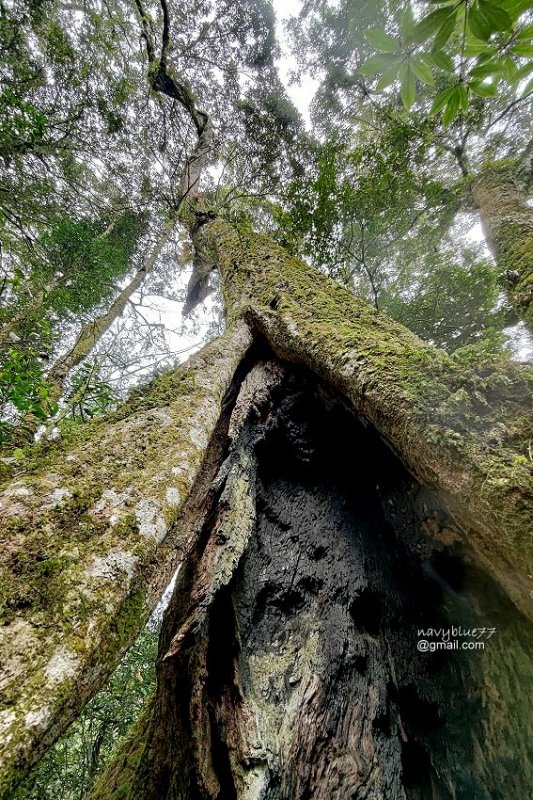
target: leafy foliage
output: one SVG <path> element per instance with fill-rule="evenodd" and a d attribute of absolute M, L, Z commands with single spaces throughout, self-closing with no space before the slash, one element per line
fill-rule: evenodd
<path fill-rule="evenodd" d="M 408 111 L 416 101 L 418 81 L 436 88 L 431 113 L 436 114 L 442 113 L 442 124 L 449 125 L 459 113 L 467 111 L 473 94 L 487 99 L 497 95 L 499 82 L 504 81 L 511 87 L 518 89 L 519 97 L 526 97 L 533 91 L 532 64 L 533 48 L 531 16 L 532 4 L 526 0 L 442 0 L 442 2 L 429 2 L 430 9 L 417 20 L 409 3 L 394 26 L 396 36 L 378 28 L 368 28 L 365 34 L 370 45 L 378 52 L 367 59 L 359 67 L 359 74 L 371 77 L 381 75 L 375 86 L 376 91 L 381 91 L 399 79 L 403 104 Z"/>
<path fill-rule="evenodd" d="M 132 723 L 136 720 L 155 687 L 155 659 L 157 647 L 158 627 L 150 624 L 130 649 L 104 689 L 90 701 L 65 735 L 52 747 L 26 782 L 17 791 L 11 800 L 83 800 L 114 749 L 119 745 Z"/>
<path fill-rule="evenodd" d="M 414 287 L 412 271 L 399 276 L 383 298 L 382 307 L 384 311 L 408 327 L 424 339 L 451 352 L 466 345 L 472 345 L 482 341 L 486 343 L 490 340 L 497 351 L 505 340 L 502 334 L 507 312 L 500 302 L 501 291 L 498 280 L 498 271 L 490 261 L 477 257 L 476 251 L 463 250 L 459 263 L 451 254 L 439 254 L 433 257 L 431 269 L 420 274 L 418 286 Z"/>

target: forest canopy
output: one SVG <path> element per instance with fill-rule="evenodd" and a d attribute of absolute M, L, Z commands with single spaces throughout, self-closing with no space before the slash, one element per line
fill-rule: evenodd
<path fill-rule="evenodd" d="M 475 187 L 488 176 L 516 192 L 515 200 L 526 202 L 531 178 L 530 127 L 532 50 L 530 2 L 455 2 L 451 3 L 305 3 L 284 29 L 268 2 L 172 4 L 166 57 L 200 111 L 207 108 L 213 130 L 204 189 L 228 218 L 264 231 L 436 345 L 452 352 L 466 345 L 525 354 L 529 345 L 521 321 L 528 318 L 530 301 L 529 267 L 509 265 L 509 248 L 492 229 L 491 199 Z M 82 421 L 112 406 L 131 383 L 172 362 L 180 323 L 143 307 L 143 295 L 179 299 L 189 253 L 175 216 L 180 202 L 179 174 L 196 135 L 194 118 L 179 98 L 168 96 L 149 77 L 156 64 L 145 46 L 150 37 L 157 51 L 162 6 L 128 2 L 68 4 L 41 0 L 2 3 L 1 187 L 3 364 L 0 382 L 3 439 L 16 441 L 27 432 L 59 415 L 64 424 Z M 312 78 L 317 88 L 307 125 L 290 97 L 298 97 L 298 83 Z M 96 322 L 133 280 L 129 298 L 117 303 L 105 325 Z M 288 86 L 278 74 L 290 54 L 296 66 Z M 475 226 L 480 214 L 486 241 Z"/>

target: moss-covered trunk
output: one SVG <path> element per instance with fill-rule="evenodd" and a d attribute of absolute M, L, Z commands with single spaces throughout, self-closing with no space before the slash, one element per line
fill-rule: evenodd
<path fill-rule="evenodd" d="M 217 481 L 218 493 L 179 578 L 160 639 L 158 692 L 141 728 L 101 780 L 90 800 L 265 800 L 440 799 L 483 800 L 526 796 L 533 776 L 527 750 L 532 722 L 520 690 L 532 677 L 527 634 L 516 609 L 479 567 L 435 492 L 420 486 L 372 429 L 359 421 L 336 392 L 305 370 L 270 361 L 256 366 L 245 379 L 230 426 L 231 447 Z M 450 648 L 420 653 L 417 644 L 442 645 Z M 419 632 L 431 628 L 448 631 L 438 636 Z"/>
<path fill-rule="evenodd" d="M 419 679 L 409 632 L 419 618 L 402 575 L 426 532 L 450 531 L 466 546 L 465 564 L 476 563 L 528 615 L 532 609 L 530 590 L 533 493 L 531 456 L 533 375 L 525 368 L 485 363 L 479 372 L 435 349 L 263 237 L 234 228 L 204 212 L 192 224 L 202 279 L 209 267 L 220 268 L 228 313 L 229 333 L 181 370 L 160 380 L 108 420 L 89 428 L 83 442 L 60 446 L 8 486 L 1 498 L 4 515 L 6 598 L 1 661 L 7 663 L 3 745 L 4 786 L 10 786 L 69 721 L 143 624 L 153 599 L 177 560 L 185 559 L 161 643 L 160 686 L 144 757 L 141 738 L 131 746 L 138 770 L 126 787 L 123 778 L 132 764 L 127 757 L 115 775 L 118 796 L 144 797 L 224 798 L 281 797 L 351 797 L 346 788 L 399 798 L 425 735 L 419 719 L 405 721 L 400 698 Z M 298 432 L 301 423 L 276 409 L 294 405 L 300 391 L 310 415 L 316 397 L 345 410 L 353 425 L 369 425 L 370 440 L 350 434 L 341 470 L 342 426 L 329 428 L 327 469 L 316 465 L 321 443 Z M 480 696 L 467 664 L 458 677 L 442 678 L 445 688 L 423 687 L 420 701 L 447 707 L 450 687 L 461 686 L 461 698 Z M 504 719 L 521 763 L 521 740 L 508 718 L 517 691 L 505 689 L 502 713 L 484 722 L 484 732 Z M 404 492 L 392 483 L 383 439 L 406 466 Z M 425 569 L 438 585 L 448 579 L 433 575 L 433 543 L 412 567 L 421 586 Z M 479 757 L 474 732 L 468 741 L 477 760 L 480 786 L 495 754 Z M 450 744 L 437 761 L 446 781 L 454 774 Z M 408 499 L 430 490 L 436 517 Z M 506 671 L 519 681 L 521 659 L 511 655 Z M 396 522 L 386 508 L 389 498 L 406 508 Z M 286 713 L 300 736 L 278 729 Z M 360 451 L 365 468 L 352 474 L 350 465 Z M 403 738 L 416 743 L 403 764 Z M 265 354 L 272 366 L 252 369 Z M 427 623 L 442 614 L 437 602 Z M 285 434 L 294 436 L 292 446 L 282 443 Z M 308 774 L 318 752 L 313 782 Z M 405 529 L 409 517 L 418 532 Z"/>
<path fill-rule="evenodd" d="M 533 332 L 533 207 L 527 204 L 528 196 L 514 177 L 512 170 L 506 167 L 485 170 L 473 183 L 473 197 L 480 214 L 482 225 L 486 239 L 502 272 L 502 283 L 511 302 L 519 317 L 523 319 L 529 329 Z"/>
<path fill-rule="evenodd" d="M 2 563 L 0 567 L 0 797 L 9 796 L 9 791 L 69 723 L 91 695 L 103 684 L 128 646 L 135 640 L 181 559 L 188 535 L 184 521 L 191 513 L 191 489 L 196 503 L 203 490 L 201 470 L 210 441 L 215 460 L 222 407 L 240 362 L 251 341 L 247 327 L 241 322 L 174 372 L 162 376 L 108 418 L 83 427 L 67 441 L 54 444 L 40 454 L 38 447 L 16 466 L 17 474 L 0 493 Z"/>

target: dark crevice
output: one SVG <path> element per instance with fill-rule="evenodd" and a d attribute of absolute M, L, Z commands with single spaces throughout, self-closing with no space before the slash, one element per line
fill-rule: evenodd
<path fill-rule="evenodd" d="M 451 544 L 440 532 L 456 530 L 439 497 L 416 481 L 374 431 L 351 414 L 342 400 L 304 371 L 291 367 L 264 407 L 249 414 L 246 431 L 257 461 L 255 527 L 229 585 L 220 591 L 210 607 L 207 640 L 192 641 L 179 660 L 162 667 L 160 693 L 175 712 L 162 712 L 157 722 L 173 737 L 172 714 L 185 741 L 175 745 L 182 757 L 173 760 L 172 790 L 156 796 L 170 800 L 239 800 L 239 780 L 269 755 L 262 800 L 364 800 L 371 797 L 394 800 L 508 800 L 527 795 L 529 783 L 526 730 L 529 724 L 520 696 L 520 681 L 526 677 L 526 640 L 520 616 L 480 568 L 464 544 Z M 218 527 L 222 481 L 217 478 L 200 538 L 180 578 L 167 623 L 167 642 L 183 620 L 194 591 L 198 561 Z M 418 630 L 459 626 L 496 626 L 501 634 L 484 652 L 417 651 Z M 202 736 L 220 787 L 217 795 L 202 789 L 201 763 L 186 768 L 188 741 Z M 190 697 L 200 684 L 209 722 L 201 723 L 191 712 Z M 233 457 L 225 443 L 213 463 Z M 282 739 L 268 737 L 287 727 Z M 235 403 L 237 384 L 226 407 Z M 201 650 L 207 641 L 205 664 Z M 512 751 L 512 764 L 504 759 Z"/>
<path fill-rule="evenodd" d="M 225 737 L 224 726 L 219 717 L 225 701 L 235 706 L 239 701 L 234 684 L 234 667 L 237 650 L 235 636 L 235 625 L 230 593 L 225 589 L 219 593 L 213 604 L 210 617 L 208 650 L 207 655 L 207 679 L 206 688 L 210 703 L 209 713 L 212 733 L 211 740 L 211 756 L 220 787 L 216 800 L 237 800 L 237 794 L 232 774 L 227 742 Z M 226 696 L 229 691 L 230 697 Z"/>

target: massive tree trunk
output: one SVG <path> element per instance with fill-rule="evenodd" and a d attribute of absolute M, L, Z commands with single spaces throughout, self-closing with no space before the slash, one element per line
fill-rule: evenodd
<path fill-rule="evenodd" d="M 533 208 L 527 203 L 529 195 L 523 190 L 520 182 L 509 167 L 488 169 L 475 180 L 473 186 L 473 197 L 480 214 L 482 225 L 487 242 L 502 272 L 502 280 L 508 296 L 519 317 L 523 319 L 529 329 L 533 331 Z"/>
<path fill-rule="evenodd" d="M 526 796 L 533 776 L 526 747 L 532 719 L 519 691 L 531 673 L 525 636 L 516 610 L 478 566 L 436 494 L 418 484 L 370 426 L 365 426 L 346 405 L 343 398 L 305 369 L 283 365 L 267 353 L 245 378 L 228 428 L 231 442 L 210 511 L 181 572 L 160 638 L 158 694 L 138 728 L 90 800 L 231 798 L 341 800 L 349 798 L 509 798 Z M 419 628 L 452 627 L 497 629 L 482 652 L 452 650 L 418 653 Z"/>
<path fill-rule="evenodd" d="M 2 798 L 100 685 L 139 629 L 176 562 L 184 562 L 162 634 L 158 694 L 110 777 L 120 797 L 243 798 L 454 797 L 450 784 L 467 788 L 456 797 L 487 797 L 488 775 L 506 748 L 516 761 L 516 796 L 523 794 L 525 737 L 517 685 L 526 668 L 517 607 L 531 616 L 532 374 L 526 368 L 485 364 L 480 373 L 432 347 L 260 235 L 239 232 L 207 211 L 189 214 L 201 279 L 214 265 L 220 269 L 228 313 L 228 333 L 175 373 L 163 377 L 108 419 L 91 424 L 82 442 L 58 445 L 8 485 L 0 499 L 6 521 L 3 563 L 6 623 L 2 629 L 5 704 L 2 713 Z M 465 657 L 443 664 L 416 656 L 416 627 L 471 621 L 489 597 L 491 614 L 483 623 L 508 630 L 478 665 Z M 475 771 L 470 796 L 467 772 L 459 767 L 463 740 Z M 460 571 L 473 599 L 456 601 Z M 464 741 L 458 720 L 465 707 L 472 709 Z M 441 603 L 443 590 L 458 603 L 447 614 Z M 491 710 L 482 705 L 490 690 L 498 698 Z M 492 735 L 499 725 L 507 732 L 501 743 Z"/>

